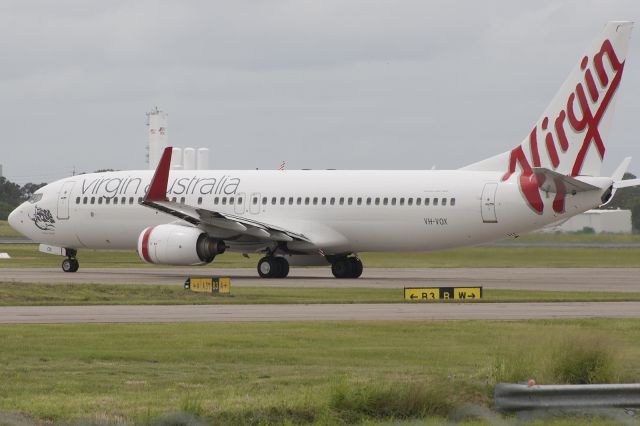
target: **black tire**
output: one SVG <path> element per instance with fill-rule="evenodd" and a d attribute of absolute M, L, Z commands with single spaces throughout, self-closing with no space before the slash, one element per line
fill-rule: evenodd
<path fill-rule="evenodd" d="M 277 278 L 285 278 L 287 277 L 290 270 L 290 267 L 288 261 L 283 257 L 276 257 L 274 258 L 277 262 L 278 266 L 278 271 Z"/>
<path fill-rule="evenodd" d="M 350 278 L 352 273 L 352 265 L 348 258 L 340 258 L 333 262 L 332 267 L 332 272 L 334 276 L 339 279 Z"/>
<path fill-rule="evenodd" d="M 61 265 L 63 271 L 69 273 L 76 272 L 78 269 L 79 265 L 76 259 L 68 259 L 68 258 L 64 260 L 63 261 Z"/>
<path fill-rule="evenodd" d="M 274 277 L 274 273 L 277 272 L 276 262 L 274 262 L 272 257 L 264 257 L 258 262 L 257 269 L 258 273 L 261 278 L 270 278 Z"/>
<path fill-rule="evenodd" d="M 355 257 L 350 257 L 349 261 L 351 265 L 351 273 L 350 278 L 359 278 L 361 275 L 363 271 L 363 266 L 362 262 L 359 258 Z"/>
<path fill-rule="evenodd" d="M 72 267 L 72 268 L 71 272 L 75 272 L 78 271 L 79 267 L 79 263 L 78 260 L 74 258 L 75 259 L 71 259 Z"/>

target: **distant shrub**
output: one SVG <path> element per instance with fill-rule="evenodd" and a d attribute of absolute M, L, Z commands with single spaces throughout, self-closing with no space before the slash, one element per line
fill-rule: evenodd
<path fill-rule="evenodd" d="M 343 422 L 352 423 L 360 422 L 363 418 L 380 419 L 387 419 L 391 418 L 398 419 L 421 418 L 428 416 L 447 416 L 454 407 L 450 397 L 452 393 L 447 391 L 447 385 L 438 386 L 419 383 L 376 384 L 356 385 L 344 382 L 335 386 L 332 390 L 330 397 L 329 407 Z"/>
<path fill-rule="evenodd" d="M 614 357 L 609 345 L 601 340 L 597 340 L 592 338 L 583 339 L 572 338 L 565 342 L 554 354 L 552 372 L 556 381 L 560 383 L 573 384 L 585 384 L 608 383 L 616 381 L 615 366 Z"/>
<path fill-rule="evenodd" d="M 596 233 L 594 228 L 593 227 L 585 226 L 580 233 L 585 234 L 594 234 Z"/>

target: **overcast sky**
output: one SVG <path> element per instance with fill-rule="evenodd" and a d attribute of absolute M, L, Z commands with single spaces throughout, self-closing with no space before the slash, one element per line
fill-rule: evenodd
<path fill-rule="evenodd" d="M 169 143 L 175 146 L 209 147 L 212 169 L 276 168 L 285 159 L 288 168 L 403 169 L 457 168 L 509 149 L 522 141 L 585 49 L 608 20 L 639 20 L 639 0 L 575 1 L 405 1 L 401 0 L 177 1 L 3 0 L 0 4 L 0 162 L 8 179 L 20 183 L 50 181 L 70 175 L 72 170 L 91 171 L 102 168 L 146 169 L 147 130 L 145 113 L 156 106 L 169 114 Z M 608 138 L 604 172 L 611 172 L 624 156 L 634 156 L 630 171 L 640 171 L 640 133 L 636 125 L 640 111 L 640 29 L 634 29 L 612 130 Z"/>

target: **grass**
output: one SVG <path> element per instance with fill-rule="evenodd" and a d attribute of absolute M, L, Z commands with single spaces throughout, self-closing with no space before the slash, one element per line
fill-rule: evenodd
<path fill-rule="evenodd" d="M 0 220 L 0 238 L 24 238 L 23 236 L 12 228 L 11 227 L 6 220 Z"/>
<path fill-rule="evenodd" d="M 523 235 L 516 239 L 507 239 L 502 242 L 539 242 L 562 243 L 583 243 L 581 244 L 597 243 L 640 244 L 640 234 L 611 234 L 607 233 L 599 234 L 571 233 L 532 233 Z"/>
<path fill-rule="evenodd" d="M 616 354 L 612 375 L 625 383 L 640 380 L 640 320 L 591 319 L 587 320 L 416 322 L 315 322 L 293 323 L 70 325 L 0 325 L 0 412 L 13 412 L 37 422 L 154 423 L 169 413 L 186 412 L 181 418 L 199 417 L 211 424 L 328 424 L 394 421 L 434 416 L 431 421 L 437 423 L 467 405 L 478 407 L 478 412 L 487 412 L 496 379 L 496 359 L 513 360 L 529 355 L 524 376 L 545 384 L 556 382 L 552 355 L 578 338 L 603 339 Z M 612 424 L 610 420 L 594 424 Z"/>
<path fill-rule="evenodd" d="M 151 305 L 244 304 L 306 304 L 329 303 L 392 303 L 403 302 L 403 289 L 367 288 L 320 288 L 258 287 L 232 287 L 232 295 L 222 296 L 185 291 L 180 285 L 133 285 L 121 284 L 117 285 L 95 284 L 51 284 L 4 282 L 0 281 L 0 306 L 13 306 L 80 305 Z M 640 293 L 541 291 L 515 290 L 492 290 L 488 289 L 483 291 L 483 299 L 469 303 L 496 302 L 584 302 L 607 301 L 640 301 Z"/>
<path fill-rule="evenodd" d="M 445 251 L 410 253 L 364 253 L 360 255 L 366 268 L 417 268 L 502 267 L 640 267 L 640 248 L 564 248 L 542 247 L 472 247 Z M 59 268 L 62 258 L 39 252 L 37 245 L 27 244 L 6 244 L 0 246 L 0 250 L 9 253 L 12 259 L 0 260 L 0 269 L 4 267 L 38 267 Z M 93 267 L 137 267 L 158 268 L 142 262 L 134 251 L 113 250 L 107 251 L 81 250 L 78 256 L 82 268 Z M 209 267 L 218 268 L 254 268 L 261 255 L 253 255 L 248 259 L 237 253 L 226 253 L 217 257 Z"/>

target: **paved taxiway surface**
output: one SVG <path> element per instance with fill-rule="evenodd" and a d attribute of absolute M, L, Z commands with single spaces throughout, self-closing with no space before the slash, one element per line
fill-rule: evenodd
<path fill-rule="evenodd" d="M 77 273 L 65 273 L 57 268 L 0 268 L 0 278 L 4 281 L 47 283 L 151 284 L 167 284 L 182 285 L 187 276 L 231 276 L 233 286 L 315 287 L 330 288 L 340 287 L 393 288 L 427 286 L 482 286 L 487 289 L 591 291 L 640 292 L 640 268 L 435 268 L 431 269 L 377 268 L 365 269 L 363 276 L 356 280 L 338 280 L 333 278 L 328 267 L 316 268 L 292 268 L 288 279 L 260 279 L 255 269 L 183 268 L 81 268 Z"/>
<path fill-rule="evenodd" d="M 399 320 L 501 320 L 605 317 L 610 318 L 622 318 L 637 317 L 640 310 L 640 302 L 589 302 L 585 303 L 533 303 L 413 304 L 328 304 L 306 305 L 200 305 L 147 306 L 141 305 L 117 306 L 58 306 L 0 307 L 0 323 L 8 324 L 23 323 L 145 323 L 172 322 L 245 322 L 249 321 L 370 320 L 382 321 Z"/>

